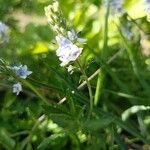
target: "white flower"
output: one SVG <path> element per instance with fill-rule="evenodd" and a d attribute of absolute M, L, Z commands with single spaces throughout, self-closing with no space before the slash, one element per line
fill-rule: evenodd
<path fill-rule="evenodd" d="M 69 62 L 74 61 L 78 58 L 82 51 L 82 48 L 79 48 L 68 39 L 62 36 L 56 36 L 56 40 L 58 44 L 59 48 L 56 50 L 56 54 L 59 58 L 59 59 L 62 63 L 59 65 L 63 66 L 67 65 Z"/>
<path fill-rule="evenodd" d="M 56 36 L 56 40 L 59 47 L 64 47 L 70 44 L 72 44 L 72 42 L 68 39 L 62 36 Z"/>
<path fill-rule="evenodd" d="M 13 85 L 13 93 L 16 93 L 17 96 L 22 90 L 22 86 L 19 82 Z"/>
<path fill-rule="evenodd" d="M 12 67 L 12 71 L 13 69 L 15 71 L 16 75 L 23 79 L 26 79 L 28 75 L 29 75 L 33 72 L 32 71 L 28 71 L 27 67 L 25 64 L 24 66 L 20 65 L 19 67 L 17 66 Z"/>
<path fill-rule="evenodd" d="M 9 38 L 8 33 L 8 25 L 7 27 L 4 23 L 0 22 L 0 43 L 1 41 L 4 42 L 8 42 Z"/>
<path fill-rule="evenodd" d="M 67 32 L 68 38 L 72 41 L 76 41 L 82 44 L 86 44 L 87 40 L 82 38 L 79 38 L 78 36 L 73 29 L 72 30 Z"/>

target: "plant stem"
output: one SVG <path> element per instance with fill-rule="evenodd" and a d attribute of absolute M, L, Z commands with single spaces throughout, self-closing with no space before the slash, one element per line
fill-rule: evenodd
<path fill-rule="evenodd" d="M 85 78 L 85 82 L 86 81 L 89 92 L 90 100 L 90 107 L 88 115 L 88 117 L 89 119 L 91 115 L 93 110 L 93 98 L 92 89 L 90 83 L 86 74 L 82 66 L 79 61 L 78 59 L 77 62 L 77 63 L 81 71 Z"/>
<path fill-rule="evenodd" d="M 108 38 L 108 25 L 109 9 L 109 4 L 110 6 L 109 2 L 108 4 L 105 16 L 104 29 L 104 39 L 102 52 L 101 57 L 105 62 L 106 60 L 106 54 Z M 94 100 L 94 105 L 97 105 L 100 97 L 103 86 L 104 81 L 105 77 L 105 72 L 103 68 L 101 71 L 101 74 L 99 73 L 97 81 L 96 90 Z"/>
<path fill-rule="evenodd" d="M 16 75 L 12 70 L 7 67 L 7 63 L 6 65 L 4 61 L 0 59 L 0 64 L 3 68 L 4 66 L 5 71 L 10 75 L 16 79 L 16 81 L 20 82 L 27 86 L 29 88 L 42 100 L 43 100 L 43 102 L 47 104 L 48 106 L 49 104 L 49 103 L 47 99 L 37 90 L 34 86 L 27 81 L 23 79 L 22 79 L 17 76 Z"/>
<path fill-rule="evenodd" d="M 120 53 L 124 51 L 124 49 L 122 49 L 120 50 L 111 57 L 106 63 L 107 64 L 109 64 L 115 60 L 120 54 Z M 96 77 L 97 75 L 101 73 L 101 68 L 97 69 L 89 78 L 88 76 L 88 81 L 90 81 Z M 84 80 L 77 88 L 78 90 L 82 90 L 87 84 L 86 80 L 85 82 Z M 66 101 L 66 97 L 64 97 L 64 98 L 60 100 L 58 104 L 61 104 L 65 102 Z"/>
<path fill-rule="evenodd" d="M 40 116 L 33 127 L 32 127 L 31 131 L 30 131 L 28 136 L 26 138 L 23 145 L 20 147 L 20 150 L 23 150 L 26 145 L 30 142 L 33 134 L 34 131 L 35 133 L 35 131 L 40 124 L 41 123 L 45 120 L 46 116 L 44 114 Z"/>
<path fill-rule="evenodd" d="M 21 80 L 21 82 L 29 88 L 42 100 L 43 100 L 44 103 L 48 105 L 49 105 L 49 103 L 47 99 L 40 93 L 39 92 L 34 86 L 25 80 Z"/>

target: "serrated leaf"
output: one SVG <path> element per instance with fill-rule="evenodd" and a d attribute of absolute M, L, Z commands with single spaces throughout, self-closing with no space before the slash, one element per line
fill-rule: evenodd
<path fill-rule="evenodd" d="M 116 132 L 115 131 L 114 136 L 115 140 L 117 143 L 120 149 L 121 150 L 127 150 L 127 146 L 120 135 Z"/>
<path fill-rule="evenodd" d="M 106 118 L 100 118 L 96 120 L 97 119 L 89 120 L 83 123 L 83 125 L 86 129 L 95 131 L 99 129 L 105 128 L 107 126 L 111 123 L 112 123 L 114 119 L 110 117 Z"/>
<path fill-rule="evenodd" d="M 49 147 L 51 147 L 51 149 L 56 149 L 54 150 L 62 148 L 66 143 L 67 139 L 67 136 L 65 134 L 59 133 L 60 134 L 56 134 L 49 136 L 51 137 L 46 138 L 41 142 L 37 148 L 39 150 L 43 150 Z"/>
<path fill-rule="evenodd" d="M 67 115 L 68 114 L 69 116 L 68 111 L 64 106 L 60 105 L 56 105 L 54 106 L 42 106 L 45 113 L 45 114 L 49 115 L 54 114 L 66 114 Z"/>

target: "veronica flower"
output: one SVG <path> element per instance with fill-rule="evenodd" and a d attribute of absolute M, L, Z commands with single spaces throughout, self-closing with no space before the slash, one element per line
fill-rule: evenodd
<path fill-rule="evenodd" d="M 3 42 L 8 42 L 9 39 L 8 34 L 8 28 L 4 23 L 0 22 L 0 43 Z"/>
<path fill-rule="evenodd" d="M 73 29 L 72 30 L 67 32 L 68 38 L 72 41 L 76 41 L 82 44 L 86 44 L 86 41 L 88 40 L 81 38 L 78 37 L 78 36 Z"/>
<path fill-rule="evenodd" d="M 150 14 L 150 0 L 144 0 L 145 13 L 146 12 L 148 14 Z"/>
<path fill-rule="evenodd" d="M 32 71 L 28 71 L 28 69 L 26 65 L 22 66 L 21 64 L 19 67 L 17 66 L 12 67 L 13 70 L 15 71 L 16 75 L 23 79 L 26 79 L 28 75 L 29 75 L 33 72 Z"/>
<path fill-rule="evenodd" d="M 56 54 L 59 58 L 59 59 L 62 63 L 59 65 L 63 66 L 67 65 L 69 62 L 74 61 L 78 58 L 82 51 L 82 48 L 79 48 L 68 39 L 66 37 L 62 36 L 56 36 L 56 40 L 58 44 L 59 48 L 56 50 Z"/>
<path fill-rule="evenodd" d="M 124 13 L 123 6 L 123 0 L 110 0 L 110 13 L 113 15 L 122 15 Z M 109 0 L 104 0 L 104 4 L 107 9 L 109 1 Z"/>
<path fill-rule="evenodd" d="M 22 90 L 22 86 L 19 82 L 13 85 L 13 93 L 16 93 L 17 96 Z"/>

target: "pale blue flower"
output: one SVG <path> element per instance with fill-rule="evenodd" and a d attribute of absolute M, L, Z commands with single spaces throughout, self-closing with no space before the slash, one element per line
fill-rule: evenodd
<path fill-rule="evenodd" d="M 70 41 L 70 40 L 63 36 L 56 36 L 56 40 L 59 47 L 66 47 L 71 44 L 73 43 Z"/>
<path fill-rule="evenodd" d="M 19 82 L 13 85 L 13 93 L 16 93 L 16 95 L 20 95 L 19 94 L 22 90 L 22 86 Z"/>
<path fill-rule="evenodd" d="M 72 30 L 67 32 L 68 37 L 72 42 L 76 41 L 81 44 L 86 44 L 87 40 L 82 38 L 80 38 L 79 39 L 78 34 L 77 35 L 73 29 Z"/>
<path fill-rule="evenodd" d="M 56 54 L 59 58 L 59 59 L 62 63 L 59 65 L 63 66 L 68 65 L 69 62 L 74 61 L 78 58 L 82 51 L 82 48 L 79 48 L 68 39 L 62 36 L 56 36 L 56 40 L 58 44 L 59 48 L 56 50 Z"/>
<path fill-rule="evenodd" d="M 19 67 L 17 66 L 12 67 L 13 70 L 15 71 L 16 75 L 23 79 L 26 79 L 28 75 L 29 75 L 33 72 L 32 71 L 28 71 L 28 69 L 26 65 L 22 66 L 21 64 Z"/>

